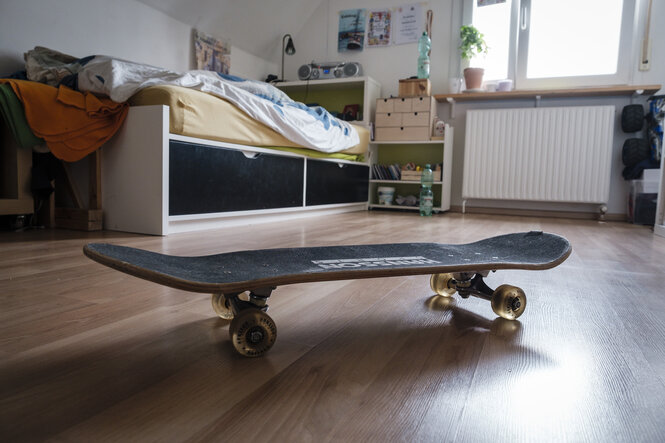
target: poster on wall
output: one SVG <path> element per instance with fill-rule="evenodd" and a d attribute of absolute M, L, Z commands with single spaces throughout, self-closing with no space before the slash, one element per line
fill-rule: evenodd
<path fill-rule="evenodd" d="M 367 44 L 368 48 L 373 47 L 385 47 L 390 45 L 391 39 L 392 13 L 390 9 L 382 9 L 378 10 L 369 10 L 368 16 L 367 35 Z"/>
<path fill-rule="evenodd" d="M 417 42 L 424 28 L 422 9 L 420 4 L 412 4 L 395 8 L 394 17 L 394 43 L 398 45 L 400 44 L 415 43 Z"/>
<path fill-rule="evenodd" d="M 353 51 L 362 51 L 364 46 L 366 13 L 366 9 L 351 9 L 340 11 L 339 16 L 338 47 L 338 52 Z"/>
<path fill-rule="evenodd" d="M 197 63 L 197 69 L 213 71 L 224 74 L 228 74 L 230 67 L 230 57 L 231 49 L 229 43 L 215 38 L 195 29 L 195 51 Z"/>

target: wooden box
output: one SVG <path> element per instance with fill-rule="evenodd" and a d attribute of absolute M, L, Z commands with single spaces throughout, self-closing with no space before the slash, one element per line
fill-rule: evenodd
<path fill-rule="evenodd" d="M 65 208 L 55 208 L 55 225 L 60 228 L 89 231 L 95 231 L 102 230 L 103 217 L 103 213 L 102 209 Z"/>
<path fill-rule="evenodd" d="M 429 79 L 399 79 L 399 88 L 398 93 L 399 97 L 406 97 L 427 96 L 431 96 L 431 83 Z"/>
<path fill-rule="evenodd" d="M 422 173 L 422 171 L 409 171 L 401 170 L 401 181 L 416 181 L 420 182 Z M 434 170 L 433 173 L 433 180 L 436 182 L 441 180 L 442 174 L 442 170 Z"/>
<path fill-rule="evenodd" d="M 395 97 L 378 99 L 376 107 L 374 140 L 379 141 L 422 141 L 430 139 L 436 108 L 436 99 L 431 96 L 415 96 L 413 97 Z"/>
<path fill-rule="evenodd" d="M 375 141 L 424 141 L 429 140 L 430 134 L 430 128 L 425 126 L 421 127 L 375 127 Z"/>

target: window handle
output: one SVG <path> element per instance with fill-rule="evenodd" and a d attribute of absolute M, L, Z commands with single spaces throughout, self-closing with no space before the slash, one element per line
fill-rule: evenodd
<path fill-rule="evenodd" d="M 528 13 L 526 4 L 522 8 L 522 12 L 520 20 L 520 27 L 522 31 L 526 30 L 527 28 L 527 13 Z"/>

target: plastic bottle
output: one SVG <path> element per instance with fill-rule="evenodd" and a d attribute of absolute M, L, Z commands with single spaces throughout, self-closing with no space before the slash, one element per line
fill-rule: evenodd
<path fill-rule="evenodd" d="M 420 79 L 428 79 L 430 74 L 430 61 L 429 54 L 431 47 L 431 41 L 426 31 L 425 30 L 419 39 L 418 44 L 419 57 L 418 58 L 418 66 L 417 77 Z"/>
<path fill-rule="evenodd" d="M 433 180 L 433 172 L 430 164 L 426 164 L 422 172 L 421 177 L 420 206 L 420 216 L 432 216 L 433 200 L 433 194 L 432 190 Z"/>

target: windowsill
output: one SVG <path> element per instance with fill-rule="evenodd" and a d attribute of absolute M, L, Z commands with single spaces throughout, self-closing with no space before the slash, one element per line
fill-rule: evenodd
<path fill-rule="evenodd" d="M 439 102 L 453 101 L 457 102 L 468 101 L 497 100 L 540 98 L 579 97 L 608 96 L 630 96 L 634 94 L 643 95 L 641 94 L 650 95 L 655 93 L 661 89 L 661 85 L 643 85 L 629 86 L 596 87 L 565 89 L 529 90 L 516 90 L 505 92 L 477 92 L 450 94 L 435 94 L 434 97 Z"/>

